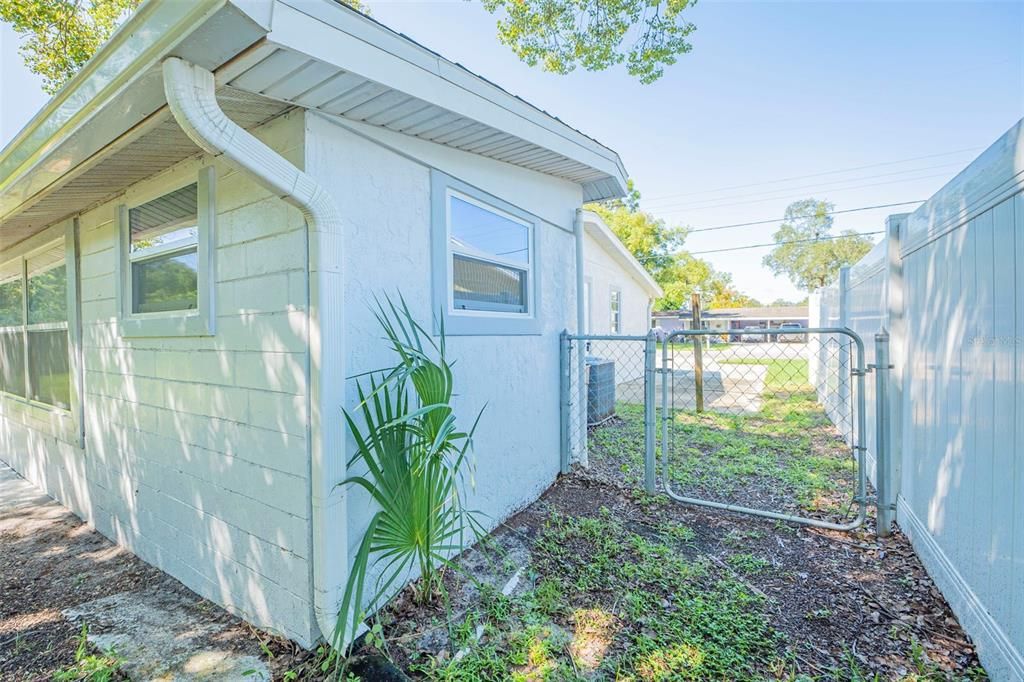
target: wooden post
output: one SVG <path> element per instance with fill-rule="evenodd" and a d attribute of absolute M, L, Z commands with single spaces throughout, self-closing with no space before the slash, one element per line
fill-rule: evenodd
<path fill-rule="evenodd" d="M 694 335 L 693 338 L 695 381 L 695 387 L 696 409 L 698 413 L 704 411 L 704 395 L 703 386 L 702 335 Z M 690 327 L 694 330 L 701 330 L 701 307 L 699 293 L 694 292 L 691 297 L 692 322 Z"/>

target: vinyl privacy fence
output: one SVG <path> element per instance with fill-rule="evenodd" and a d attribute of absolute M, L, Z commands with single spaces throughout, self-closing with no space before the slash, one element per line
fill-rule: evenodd
<path fill-rule="evenodd" d="M 896 518 L 977 646 L 984 665 L 994 680 L 1024 680 L 1024 193 L 1024 120 L 1020 121 L 914 213 L 889 217 L 885 238 L 860 262 L 842 272 L 838 285 L 812 295 L 810 325 L 845 325 L 868 339 L 884 327 L 890 332 L 893 375 L 889 417 L 893 444 L 892 475 L 898 486 Z M 869 381 L 866 405 L 869 471 L 873 481 L 874 425 L 879 416 L 874 414 L 873 383 Z M 820 384 L 829 373 L 815 371 L 824 361 L 809 344 L 812 379 Z M 873 344 L 865 343 L 869 363 L 874 363 Z"/>

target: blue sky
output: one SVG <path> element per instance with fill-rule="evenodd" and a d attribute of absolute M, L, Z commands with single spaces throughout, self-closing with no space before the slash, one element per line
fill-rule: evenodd
<path fill-rule="evenodd" d="M 779 218 L 790 201 L 811 196 L 835 202 L 837 210 L 927 198 L 1024 114 L 1024 3 L 839 2 L 797 3 L 701 2 L 688 12 L 698 29 L 692 36 L 693 48 L 654 85 L 641 85 L 621 70 L 556 76 L 525 66 L 495 40 L 494 19 L 475 1 L 446 2 L 369 2 L 374 17 L 545 109 L 618 151 L 644 196 L 644 207 L 671 222 L 696 228 Z M 22 68 L 15 37 L 6 25 L 0 34 L 0 142 L 6 143 L 45 101 L 36 79 Z M 718 268 L 730 271 L 740 288 L 764 301 L 801 296 L 785 279 L 774 277 L 760 265 L 767 248 L 706 255 Z M 690 235 L 686 248 L 697 251 L 768 242 L 776 223 Z M 880 229 L 891 208 L 836 215 L 837 227 L 866 231 Z"/>

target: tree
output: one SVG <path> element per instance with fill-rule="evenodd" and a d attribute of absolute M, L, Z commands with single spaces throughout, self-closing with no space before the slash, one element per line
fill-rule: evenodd
<path fill-rule="evenodd" d="M 138 0 L 61 0 L 0 0 L 0 19 L 11 24 L 15 31 L 27 37 L 19 50 L 28 68 L 42 77 L 44 90 L 50 94 L 55 93 L 96 51 L 111 35 L 117 27 L 139 4 Z"/>
<path fill-rule="evenodd" d="M 480 0 L 488 12 L 500 15 L 497 26 L 499 40 L 527 64 L 560 74 L 567 74 L 579 66 L 592 71 L 602 70 L 625 62 L 628 72 L 646 84 L 661 78 L 665 67 L 693 48 L 686 39 L 696 28 L 681 14 L 692 4 L 692 0 Z M 29 69 L 43 77 L 43 90 L 52 95 L 79 70 L 138 5 L 141 0 L 0 0 L 0 19 L 11 24 L 16 32 L 27 38 L 19 49 Z M 355 9 L 368 13 L 361 0 L 338 0 Z"/>
<path fill-rule="evenodd" d="M 569 73 L 579 66 L 594 72 L 625 62 L 628 72 L 644 83 L 651 83 L 663 75 L 664 67 L 675 63 L 679 55 L 691 51 L 692 45 L 686 40 L 696 27 L 683 18 L 683 12 L 692 4 L 690 0 L 483 0 L 484 7 L 493 14 L 501 10 L 506 14 L 498 21 L 498 39 L 530 66 L 541 65 L 545 70 L 561 74 Z"/>
<path fill-rule="evenodd" d="M 719 272 L 706 260 L 694 257 L 683 249 L 687 232 L 685 228 L 667 225 L 665 221 L 639 209 L 640 193 L 630 179 L 626 197 L 586 206 L 599 215 L 627 248 L 648 271 L 663 290 L 665 295 L 654 304 L 657 310 L 678 309 L 689 305 L 692 291 L 700 291 L 703 305 L 707 307 L 733 307 L 756 304 L 754 300 L 736 290 L 728 273 Z"/>
<path fill-rule="evenodd" d="M 792 203 L 787 207 L 783 223 L 772 236 L 777 245 L 762 261 L 775 275 L 784 274 L 800 289 L 810 292 L 829 285 L 837 278 L 840 268 L 858 262 L 872 247 L 872 241 L 851 231 L 845 231 L 836 236 L 832 234 L 833 219 L 831 215 L 834 207 L 832 203 L 813 199 L 806 199 Z"/>

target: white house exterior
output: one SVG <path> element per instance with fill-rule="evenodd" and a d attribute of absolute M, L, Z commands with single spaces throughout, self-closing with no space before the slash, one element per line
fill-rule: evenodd
<path fill-rule="evenodd" d="M 337 487 L 351 452 L 340 411 L 355 404 L 351 376 L 389 363 L 370 305 L 375 294 L 402 293 L 423 322 L 443 311 L 456 364 L 457 414 L 468 420 L 487 402 L 476 440 L 476 486 L 468 503 L 496 524 L 549 486 L 559 470 L 559 332 L 577 327 L 576 224 L 582 203 L 623 195 L 626 175 L 616 154 L 570 127 L 377 23 L 329 0 L 204 0 L 194 3 L 148 0 L 86 66 L 0 154 L 0 458 L 110 538 L 251 622 L 310 646 L 332 627 L 351 556 L 372 511 L 365 495 Z M 630 297 L 644 286 L 623 280 Z"/>
<path fill-rule="evenodd" d="M 649 329 L 653 302 L 664 294 L 662 290 L 647 271 L 626 248 L 597 213 L 586 210 L 582 216 L 584 227 L 584 289 L 585 331 L 589 334 L 604 335 L 608 334 L 645 335 Z"/>

